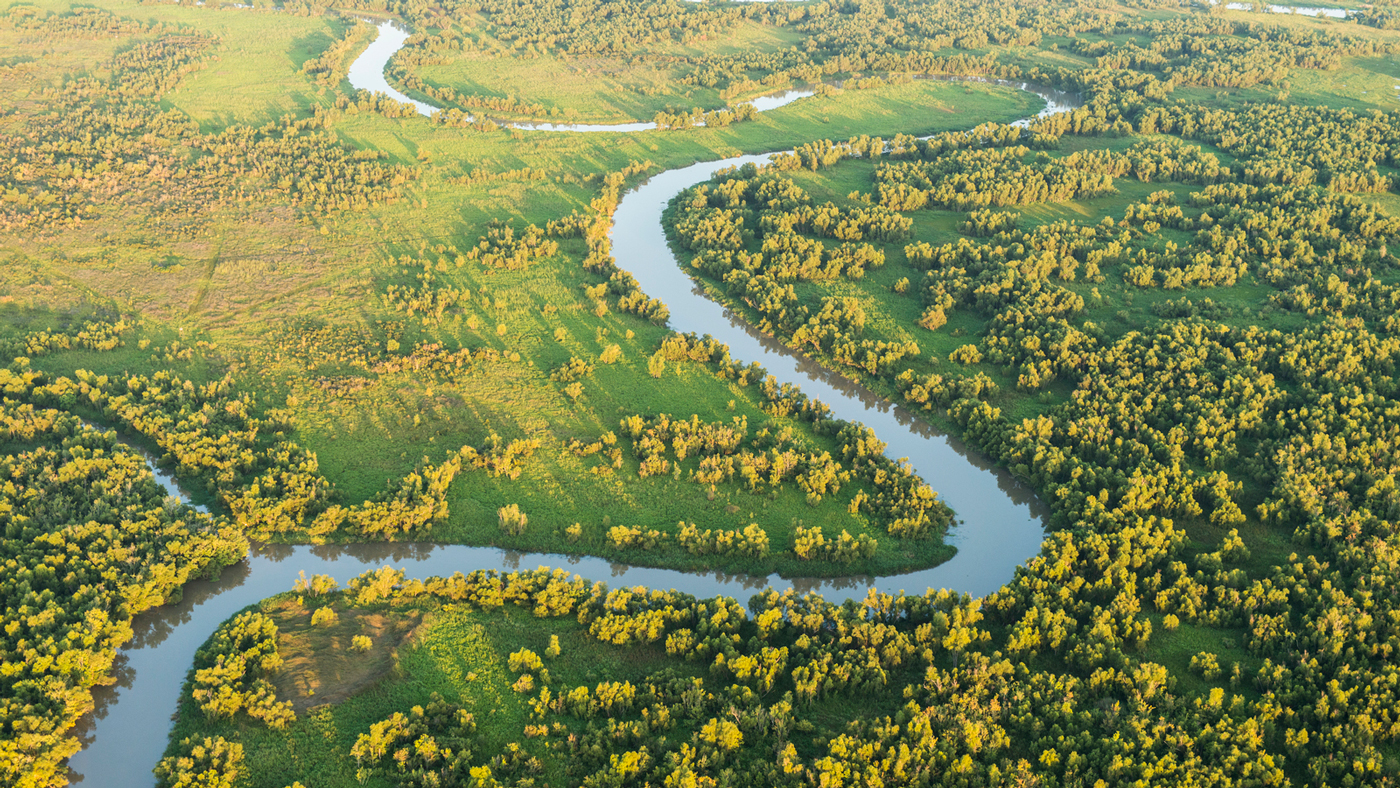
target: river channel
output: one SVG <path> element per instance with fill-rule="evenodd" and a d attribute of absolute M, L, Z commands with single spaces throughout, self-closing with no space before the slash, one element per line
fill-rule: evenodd
<path fill-rule="evenodd" d="M 423 116 L 430 117 L 440 110 L 434 105 L 411 98 L 392 86 L 386 79 L 385 70 L 391 58 L 404 46 L 411 34 L 398 23 L 390 20 L 365 20 L 374 23 L 378 31 L 374 41 L 351 65 L 347 77 L 353 88 L 382 93 L 399 102 L 410 104 Z M 497 125 L 528 130 L 579 133 L 614 132 L 636 132 L 657 129 L 656 122 L 590 123 L 559 123 L 540 121 L 513 121 L 490 118 Z M 749 100 L 758 112 L 769 111 L 814 94 L 812 89 L 793 88 Z"/>
<path fill-rule="evenodd" d="M 893 458 L 908 458 L 915 470 L 953 507 L 959 520 L 946 539 L 958 554 L 937 567 L 900 575 L 811 580 L 677 571 L 620 564 L 593 557 L 511 552 L 495 548 L 409 543 L 326 546 L 256 546 L 246 560 L 225 570 L 217 580 L 191 582 L 180 601 L 137 616 L 133 624 L 135 636 L 118 654 L 115 685 L 95 690 L 96 708 L 78 727 L 83 749 L 70 759 L 71 780 L 104 787 L 143 788 L 154 785 L 152 770 L 164 752 L 181 688 L 196 651 L 220 623 L 243 607 L 292 587 L 299 573 L 331 575 L 341 581 L 387 564 L 420 578 L 483 569 L 515 570 L 554 566 L 615 587 L 639 585 L 680 590 L 701 597 L 725 595 L 744 600 L 761 589 L 816 591 L 833 601 L 864 597 L 869 590 L 921 593 L 930 588 L 950 588 L 981 597 L 1010 581 L 1016 567 L 1040 551 L 1048 511 L 1029 488 L 979 453 L 876 394 L 826 369 L 756 330 L 709 297 L 685 272 L 668 247 L 660 216 L 673 197 L 722 168 L 750 162 L 765 163 L 769 153 L 690 165 L 656 175 L 623 197 L 614 217 L 613 250 L 618 266 L 636 276 L 644 292 L 667 303 L 673 330 L 711 335 L 729 344 L 733 359 L 759 362 L 781 382 L 790 382 L 830 406 L 835 416 L 871 426 Z M 403 31 L 389 24 L 352 67 L 352 74 L 377 73 L 384 91 L 383 67 L 408 35 L 385 39 L 384 30 Z M 1025 83 L 999 83 L 1039 95 L 1046 103 L 1039 116 L 1076 107 L 1075 97 Z M 619 131 L 627 127 L 553 124 L 538 131 Z M 184 500 L 172 477 L 157 475 L 169 491 Z"/>

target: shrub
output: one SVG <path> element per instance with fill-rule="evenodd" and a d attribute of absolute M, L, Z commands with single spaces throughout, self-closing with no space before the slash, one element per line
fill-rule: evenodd
<path fill-rule="evenodd" d="M 1247 561 L 1250 557 L 1250 552 L 1236 529 L 1231 529 L 1222 541 L 1219 553 L 1224 563 L 1236 563 Z"/>
<path fill-rule="evenodd" d="M 527 515 L 521 511 L 518 505 L 512 504 L 498 509 L 499 526 L 502 532 L 517 537 L 525 531 L 528 521 Z"/>
<path fill-rule="evenodd" d="M 639 527 L 615 526 L 608 531 L 608 540 L 614 547 L 623 548 L 632 548 L 648 550 L 653 549 L 666 539 L 667 535 L 657 530 L 644 530 Z"/>
<path fill-rule="evenodd" d="M 983 360 L 983 355 L 975 344 L 964 344 L 951 352 L 949 357 L 952 362 L 966 365 L 978 363 Z"/>
<path fill-rule="evenodd" d="M 372 639 L 364 635 L 357 635 L 352 638 L 352 649 L 358 652 L 363 653 L 370 651 L 373 645 Z"/>
<path fill-rule="evenodd" d="M 558 382 L 569 382 L 576 381 L 591 374 L 594 369 L 593 365 L 576 357 L 571 357 L 569 362 L 557 368 L 551 375 L 551 380 Z"/>
<path fill-rule="evenodd" d="M 543 669 L 543 662 L 536 653 L 528 649 L 522 649 L 509 655 L 509 666 L 511 671 L 517 673 L 532 673 Z"/>
<path fill-rule="evenodd" d="M 741 555 L 761 558 L 767 555 L 770 543 L 767 533 L 756 524 L 751 524 L 741 531 L 715 530 L 700 531 L 695 525 L 682 522 L 678 538 L 679 543 L 690 553 L 696 555 Z"/>
<path fill-rule="evenodd" d="M 243 757 L 243 748 L 241 744 L 227 741 L 221 737 L 199 739 L 187 738 L 180 742 L 178 754 L 166 757 L 154 769 L 160 788 L 233 788 L 240 774 Z"/>
<path fill-rule="evenodd" d="M 274 688 L 264 677 L 274 672 L 281 666 L 282 660 L 277 649 L 277 627 L 270 618 L 258 612 L 245 612 L 221 627 L 211 639 L 210 644 L 196 653 L 192 696 L 203 712 L 211 718 L 231 718 L 240 710 L 274 728 L 282 728 L 295 719 L 290 703 L 277 701 Z"/>
<path fill-rule="evenodd" d="M 302 571 L 294 587 L 300 593 L 308 593 L 314 596 L 322 597 L 336 590 L 338 585 L 334 578 L 328 575 L 318 574 L 308 580 Z"/>
<path fill-rule="evenodd" d="M 473 716 L 457 705 L 448 703 L 435 693 L 426 706 L 415 706 L 407 714 L 396 712 L 388 718 L 370 726 L 370 732 L 360 735 L 350 752 L 365 777 L 377 773 L 387 776 L 392 785 L 425 785 L 420 781 L 422 774 L 429 773 L 442 785 L 467 785 L 472 757 L 471 742 L 477 728 Z"/>
<path fill-rule="evenodd" d="M 1216 655 L 1209 652 L 1201 652 L 1191 657 L 1189 666 L 1190 670 L 1208 681 L 1218 680 L 1224 673 Z"/>
<path fill-rule="evenodd" d="M 710 719 L 702 728 L 698 738 L 703 742 L 711 744 L 723 751 L 732 752 L 741 748 L 743 744 L 743 738 L 742 733 L 736 724 L 727 720 Z"/>
<path fill-rule="evenodd" d="M 877 540 L 863 534 L 853 538 L 844 528 L 837 539 L 827 539 L 819 527 L 808 528 L 798 525 L 794 551 L 798 557 L 805 560 L 824 560 L 846 563 L 873 557 L 878 546 Z"/>

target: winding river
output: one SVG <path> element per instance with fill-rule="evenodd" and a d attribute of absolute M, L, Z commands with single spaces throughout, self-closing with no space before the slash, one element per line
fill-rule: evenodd
<path fill-rule="evenodd" d="M 78 727 L 83 749 L 69 760 L 73 782 L 139 788 L 154 785 L 152 770 L 164 751 L 183 680 L 197 650 L 219 624 L 242 607 L 291 587 L 300 572 L 330 574 L 342 582 L 368 569 L 391 564 L 418 578 L 484 569 L 514 570 L 556 566 L 615 587 L 638 585 L 677 589 L 702 597 L 726 595 L 742 599 L 763 588 L 815 591 L 834 601 L 863 597 L 871 587 L 892 593 L 946 587 L 980 596 L 996 590 L 1012 577 L 1015 567 L 1040 551 L 1047 509 L 1028 488 L 978 453 L 865 388 L 832 373 L 753 328 L 708 297 L 680 266 L 669 248 L 659 219 L 672 197 L 724 167 L 767 160 L 767 153 L 692 165 L 659 174 L 623 197 L 615 215 L 613 238 L 616 263 L 636 276 L 645 292 L 669 305 L 673 330 L 709 334 L 730 345 L 733 358 L 762 363 L 778 380 L 800 385 L 804 392 L 828 404 L 837 416 L 869 425 L 887 445 L 890 457 L 907 457 L 920 475 L 954 508 L 960 520 L 947 539 L 958 551 L 953 559 L 934 568 L 893 576 L 810 580 L 726 575 L 718 572 L 685 572 L 619 564 L 592 557 L 510 552 L 495 548 L 409 543 L 332 546 L 257 546 L 242 563 L 226 569 L 217 580 L 188 583 L 179 602 L 137 616 L 134 639 L 118 654 L 115 685 L 96 690 L 96 709 Z M 351 73 L 375 72 L 385 88 L 383 66 L 408 36 L 387 38 L 382 35 L 357 61 Z M 1073 97 L 1032 85 L 1005 83 L 1045 99 L 1041 116 L 1075 106 Z M 553 124 L 541 131 L 615 131 L 631 127 Z M 158 478 L 174 494 L 185 499 L 168 475 Z"/>
<path fill-rule="evenodd" d="M 399 24 L 390 20 L 367 20 L 376 25 L 378 31 L 375 39 L 363 53 L 351 64 L 347 77 L 353 88 L 382 93 L 399 102 L 413 105 L 421 116 L 430 117 L 439 111 L 438 107 L 409 97 L 391 85 L 385 75 L 385 70 L 391 58 L 404 46 L 411 34 Z M 592 123 L 561 123 L 526 121 L 508 121 L 491 118 L 493 122 L 503 126 L 528 130 L 580 133 L 595 132 L 636 132 L 657 129 L 656 122 Z M 769 111 L 814 94 L 811 89 L 787 89 L 750 100 L 758 112 Z"/>

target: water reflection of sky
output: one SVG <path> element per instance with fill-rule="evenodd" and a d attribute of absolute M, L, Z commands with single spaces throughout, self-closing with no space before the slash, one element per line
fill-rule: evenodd
<path fill-rule="evenodd" d="M 366 50 L 352 62 L 348 74 L 348 80 L 353 88 L 384 94 L 397 101 L 413 105 L 421 116 L 430 117 L 441 110 L 437 106 L 408 97 L 389 84 L 384 73 L 390 60 L 406 43 L 411 34 L 393 20 L 367 20 L 376 25 L 378 32 L 375 39 Z M 482 118 L 502 126 L 524 130 L 581 133 L 612 132 L 636 132 L 657 129 L 656 122 L 607 123 L 559 123 L 543 121 L 511 121 L 494 118 Z M 760 112 L 773 110 L 815 93 L 810 89 L 799 88 L 783 90 L 747 101 Z M 471 113 L 464 113 L 470 120 L 475 118 Z"/>
<path fill-rule="evenodd" d="M 390 85 L 385 76 L 385 68 L 392 56 L 402 48 L 410 36 L 409 32 L 393 21 L 382 21 L 377 24 L 378 32 L 375 39 L 363 53 L 352 62 L 348 72 L 348 81 L 357 89 L 382 93 L 397 101 L 413 105 L 421 115 L 430 116 L 439 110 L 435 106 L 409 97 Z"/>
<path fill-rule="evenodd" d="M 1328 7 L 1305 7 L 1268 4 L 1264 7 L 1269 13 L 1282 14 L 1293 14 L 1312 17 L 1322 17 L 1336 19 L 1346 19 L 1351 12 L 1347 9 Z M 1225 5 L 1229 10 L 1243 10 L 1247 11 L 1254 10 L 1255 3 L 1230 2 Z"/>

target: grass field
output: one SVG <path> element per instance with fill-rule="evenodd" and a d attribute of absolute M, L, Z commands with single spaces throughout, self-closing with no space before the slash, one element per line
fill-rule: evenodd
<path fill-rule="evenodd" d="M 544 445 L 517 482 L 467 474 L 452 487 L 450 520 L 431 535 L 434 540 L 500 544 L 528 550 L 579 551 L 677 567 L 703 563 L 675 548 L 648 555 L 620 553 L 606 545 L 604 523 L 673 530 L 682 518 L 705 528 L 739 529 L 757 520 L 771 530 L 775 551 L 786 548 L 796 523 L 883 535 L 844 510 L 855 484 L 814 509 L 793 489 L 773 497 L 720 488 L 713 494 L 688 480 L 636 478 L 635 463 L 614 473 L 596 473 L 562 449 L 569 438 L 593 440 L 633 413 L 724 419 L 746 415 L 755 431 L 768 419 L 757 410 L 756 391 L 738 389 L 697 367 L 674 363 L 659 380 L 646 373 L 646 360 L 667 332 L 623 313 L 596 316 L 581 289 L 596 282 L 577 262 L 586 251 L 580 242 L 566 242 L 560 255 L 522 272 L 493 272 L 470 266 L 443 274 L 444 282 L 480 293 L 471 307 L 439 323 L 401 322 L 380 300 L 385 285 L 401 280 L 390 260 L 442 245 L 468 249 L 490 219 L 539 224 L 586 206 L 596 190 L 596 174 L 650 160 L 649 172 L 728 155 L 784 149 L 814 138 L 905 132 L 925 133 L 1025 115 L 1039 100 L 1004 88 L 918 82 L 801 101 L 731 128 L 635 134 L 489 133 L 441 127 L 421 117 L 397 120 L 375 115 L 345 116 L 334 130 L 356 147 L 377 149 L 420 170 L 405 201 L 308 223 L 283 206 L 215 207 L 192 231 L 171 238 L 160 225 L 114 210 L 54 244 L 12 239 L 7 253 L 48 282 L 64 282 L 97 303 L 147 315 L 146 333 L 157 347 L 211 340 L 218 360 L 145 359 L 137 352 L 79 354 L 42 360 L 54 372 L 139 370 L 167 364 L 197 378 L 225 365 L 269 405 L 295 404 L 298 441 L 317 453 L 322 469 L 348 504 L 364 500 L 413 469 L 422 457 L 437 461 L 464 444 L 480 445 L 489 435 L 539 438 Z M 229 122 L 260 122 L 324 99 L 297 69 L 315 36 L 337 35 L 334 23 L 282 15 L 140 5 L 146 17 L 185 24 L 217 22 L 220 61 L 186 79 L 167 101 L 198 119 L 206 131 Z M 341 374 L 315 358 L 280 353 L 281 339 L 291 320 L 307 320 L 345 338 L 382 347 L 384 319 L 402 327 L 404 340 L 493 348 L 519 356 L 461 380 L 425 381 L 407 373 L 377 377 L 353 393 L 323 391 L 321 380 Z M 584 379 L 584 396 L 575 403 L 548 379 L 551 371 L 574 356 L 593 361 L 611 343 L 621 346 L 622 359 Z M 897 548 L 888 539 L 870 570 L 893 571 L 937 562 L 948 552 L 935 542 Z M 236 56 L 256 60 L 266 74 L 231 101 L 220 68 Z M 514 502 L 531 515 L 526 534 L 508 539 L 497 530 L 496 509 Z M 846 572 L 787 561 L 721 563 L 732 571 Z M 464 175 L 541 168 L 548 177 L 463 183 Z M 29 283 L 26 304 L 52 303 L 54 286 Z M 562 540 L 562 530 L 577 522 L 585 529 L 577 543 Z M 236 118 L 199 109 L 223 106 L 240 108 Z M 269 105 L 258 96 L 283 96 L 295 105 Z M 808 436 L 816 445 L 830 448 L 829 440 Z M 287 59 L 264 57 L 275 49 Z"/>
<path fill-rule="evenodd" d="M 699 108 L 713 109 L 752 97 L 749 93 L 725 97 L 718 89 L 682 84 L 685 58 L 746 52 L 768 53 L 798 43 L 799 37 L 794 32 L 746 21 L 722 37 L 689 45 L 656 46 L 635 53 L 631 59 L 564 55 L 551 53 L 524 56 L 484 32 L 479 33 L 471 50 L 455 54 L 451 63 L 424 65 L 417 72 L 428 85 L 449 87 L 468 95 L 503 98 L 508 96 L 524 103 L 544 105 L 550 119 L 577 122 L 615 123 L 651 119 L 658 111 Z M 491 112 L 492 116 L 511 117 L 510 113 Z"/>
<path fill-rule="evenodd" d="M 288 663 L 276 676 L 280 696 L 298 704 L 298 720 L 285 731 L 273 731 L 261 725 L 209 721 L 185 695 L 171 740 L 214 734 L 228 736 L 233 726 L 246 751 L 246 785 L 289 785 L 294 781 L 323 788 L 358 786 L 355 761 L 349 753 L 360 733 L 393 713 L 428 703 L 434 694 L 462 706 L 477 718 L 477 751 L 490 755 L 515 742 L 532 755 L 545 756 L 544 741 L 525 738 L 523 729 L 532 719 L 527 697 L 511 689 L 517 677 L 508 670 L 508 654 L 525 648 L 544 656 L 552 635 L 558 637 L 562 656 L 545 660 L 554 687 L 595 686 L 600 680 L 638 682 L 665 666 L 682 675 L 700 675 L 691 664 L 667 657 L 662 646 L 614 646 L 596 641 L 571 618 L 537 618 L 512 605 L 492 612 L 451 605 L 425 610 L 395 608 L 359 616 L 342 604 L 334 605 L 340 614 L 337 624 L 309 628 L 301 623 L 310 612 L 285 594 L 261 603 L 282 629 L 278 645 Z M 359 654 L 337 649 L 312 649 L 306 631 L 318 642 L 348 640 L 357 634 L 377 632 L 366 622 L 372 617 L 379 626 L 407 621 L 413 634 L 392 647 L 367 653 Z M 377 667 L 350 699 L 332 696 L 324 703 L 296 688 L 318 680 L 322 697 L 338 686 L 337 676 L 364 662 Z M 541 777 L 556 785 L 563 772 L 558 758 L 542 758 L 551 768 Z M 384 786 L 392 784 L 377 776 L 363 785 Z"/>
<path fill-rule="evenodd" d="M 247 720 L 211 721 L 185 692 L 171 740 L 216 735 L 241 741 L 245 749 L 243 784 L 257 786 L 300 783 L 321 788 L 392 785 L 381 775 L 357 775 L 355 760 L 349 753 L 359 735 L 384 718 L 430 701 L 435 694 L 473 714 L 478 728 L 472 747 L 481 763 L 513 745 L 544 762 L 536 784 L 565 785 L 565 743 L 618 720 L 577 720 L 571 715 L 553 713 L 542 721 L 569 726 L 544 738 L 526 737 L 525 727 L 542 722 L 529 705 L 546 679 L 539 670 L 534 692 L 525 695 L 512 687 L 519 675 L 509 669 L 509 654 L 525 648 L 542 657 L 549 687 L 556 698 L 581 685 L 591 690 L 601 682 L 630 682 L 641 690 L 647 681 L 698 678 L 713 692 L 721 694 L 705 665 L 667 654 L 663 642 L 617 646 L 597 640 L 572 617 L 539 617 L 513 604 L 491 610 L 437 602 L 361 608 L 333 598 L 329 605 L 339 614 L 333 624 L 308 625 L 311 612 L 325 602 L 284 593 L 256 605 L 279 625 L 278 645 L 285 664 L 274 676 L 279 698 L 294 701 L 299 718 L 283 732 Z M 831 734 L 845 729 L 849 720 L 874 712 L 898 694 L 894 689 L 827 698 L 802 707 L 802 717 L 809 722 L 799 733 Z M 672 717 L 667 737 L 682 742 L 702 725 L 703 718 Z M 370 652 L 357 653 L 325 645 L 347 643 L 357 634 L 370 634 L 375 644 Z M 357 689 L 347 698 L 333 694 L 346 679 Z M 793 736 L 802 751 L 812 749 L 806 735 Z M 553 638 L 557 638 L 559 656 L 547 654 Z M 628 717 L 648 718 L 639 705 Z M 775 691 L 768 693 L 770 703 L 781 701 Z"/>
<path fill-rule="evenodd" d="M 157 346 L 211 340 L 221 358 L 166 362 L 197 378 L 228 368 L 271 406 L 294 402 L 298 441 L 311 449 L 347 504 L 370 498 L 425 458 L 437 462 L 463 444 L 479 445 L 489 435 L 541 439 L 542 447 L 517 481 L 466 473 L 451 489 L 449 521 L 431 535 L 435 540 L 602 554 L 636 562 L 696 567 L 705 563 L 673 547 L 645 555 L 615 551 L 603 538 L 609 524 L 673 530 L 682 518 L 703 527 L 732 529 L 762 521 L 777 545 L 787 545 L 796 523 L 882 535 L 844 510 L 855 485 L 813 509 L 792 489 L 771 497 L 721 487 L 713 493 L 684 479 L 637 479 L 634 460 L 616 472 L 570 455 L 562 448 L 570 438 L 594 439 L 633 413 L 765 420 L 753 392 L 716 379 L 700 367 L 672 364 L 659 380 L 647 373 L 645 361 L 666 331 L 625 314 L 596 315 L 582 289 L 596 280 L 577 266 L 584 246 L 566 241 L 560 255 L 523 272 L 491 272 L 472 267 L 448 271 L 441 281 L 479 293 L 472 306 L 439 322 L 401 322 L 402 339 L 497 349 L 517 355 L 457 380 L 424 380 L 410 374 L 373 375 L 350 394 L 321 385 L 345 371 L 279 348 L 290 321 L 305 320 L 360 343 L 379 346 L 388 339 L 381 321 L 400 322 L 379 297 L 401 274 L 389 261 L 444 246 L 467 249 L 490 219 L 537 225 L 586 206 L 598 188 L 597 174 L 647 161 L 651 173 L 701 160 L 790 147 L 813 139 L 929 133 L 1028 115 L 1038 99 L 993 86 L 917 82 L 807 99 L 728 128 L 632 134 L 581 134 L 449 129 L 422 118 L 393 119 L 367 113 L 342 115 L 332 128 L 342 141 L 417 168 L 404 201 L 308 221 L 283 205 L 218 206 L 193 231 L 172 238 L 159 224 L 114 211 L 56 243 L 9 240 L 13 303 L 31 306 L 59 299 L 138 311 L 148 317 L 144 330 Z M 121 15 L 206 29 L 220 36 L 216 62 L 187 76 L 163 101 L 211 133 L 238 123 L 260 123 L 330 105 L 331 95 L 299 71 L 302 63 L 345 33 L 346 22 L 336 19 L 107 1 Z M 675 74 L 642 62 L 625 64 L 563 57 L 493 57 L 504 46 L 486 37 L 454 63 L 422 67 L 425 80 L 469 92 L 541 101 L 566 118 L 626 121 L 668 106 L 721 104 L 715 92 L 675 93 Z M 915 371 L 949 370 L 948 353 L 981 334 L 984 318 L 958 310 L 939 333 L 914 326 L 922 307 L 915 292 L 894 294 L 895 281 L 918 277 L 892 248 L 889 264 L 857 282 L 799 288 L 805 301 L 827 293 L 857 297 L 873 316 L 869 337 L 918 341 L 923 352 Z M 1174 294 L 1130 291 L 1112 271 L 1105 282 L 1071 286 L 1099 307 L 1094 318 L 1120 331 L 1151 324 L 1151 305 Z M 1303 72 L 1293 90 L 1380 102 L 1388 60 L 1353 61 L 1343 72 Z M 1114 198 L 1020 207 L 1022 226 L 1057 220 L 1094 221 L 1161 187 L 1124 181 Z M 819 200 L 846 204 L 847 193 L 870 188 L 870 165 L 851 161 L 819 175 L 795 176 Z M 728 50 L 772 50 L 793 43 L 788 33 L 745 23 L 735 38 L 650 53 L 681 56 Z M 575 402 L 548 375 L 572 356 L 593 361 L 612 343 L 623 350 L 619 363 L 598 366 Z M 867 570 L 886 572 L 936 562 L 948 552 L 933 542 L 896 547 L 888 538 Z M 148 368 L 140 353 L 59 356 L 40 362 L 55 371 Z M 942 243 L 954 239 L 962 213 L 929 210 L 919 215 L 914 240 Z M 57 71 L 101 68 L 112 49 L 73 46 L 49 52 Z M 1045 412 L 1068 393 L 1056 389 L 1035 398 L 1007 394 L 1001 405 L 1017 418 Z M 519 537 L 504 537 L 496 525 L 496 509 L 514 502 L 530 515 L 532 525 Z M 723 562 L 727 570 L 844 571 L 781 560 Z M 1225 299 L 1243 313 L 1258 309 L 1262 291 L 1239 288 Z M 974 366 L 1014 393 L 1014 375 L 983 363 Z M 529 167 L 545 177 L 479 177 Z M 1077 56 L 1040 49 L 1037 58 L 1071 62 Z M 563 530 L 576 522 L 584 529 L 576 543 L 563 539 Z M 814 445 L 830 449 L 829 440 L 807 434 Z"/>
<path fill-rule="evenodd" d="M 344 503 L 370 498 L 423 460 L 438 461 L 463 444 L 480 445 L 488 435 L 540 439 L 542 447 L 517 481 L 466 473 L 451 489 L 449 521 L 431 534 L 435 540 L 607 555 L 635 562 L 699 568 L 706 563 L 673 547 L 647 554 L 618 552 L 603 539 L 609 524 L 673 530 L 682 518 L 705 528 L 733 529 L 761 521 L 778 547 L 789 544 L 796 522 L 881 537 L 881 530 L 845 512 L 855 484 L 813 509 L 793 490 L 757 495 L 722 486 L 713 493 L 685 479 L 637 479 L 634 460 L 615 472 L 563 449 L 569 439 L 593 440 L 633 413 L 724 419 L 743 414 L 755 429 L 766 421 L 753 392 L 719 380 L 697 366 L 672 364 L 659 380 L 646 373 L 646 360 L 666 331 L 625 314 L 596 315 L 582 289 L 596 280 L 577 266 L 584 246 L 566 241 L 560 255 L 523 272 L 492 272 L 469 266 L 444 273 L 440 282 L 479 293 L 472 306 L 439 322 L 407 321 L 387 310 L 379 294 L 402 275 L 389 261 L 444 246 L 467 249 L 490 219 L 537 225 L 586 206 L 597 190 L 597 174 L 648 161 L 647 173 L 733 154 L 785 149 L 813 139 L 931 133 L 1030 114 L 1039 99 L 1005 88 L 920 81 L 804 100 L 729 128 L 631 134 L 581 134 L 453 129 L 422 118 L 391 119 L 367 113 L 343 115 L 333 126 L 340 139 L 417 168 L 404 201 L 308 221 L 277 205 L 219 206 L 182 237 L 115 211 L 55 244 L 11 240 L 7 253 L 31 281 L 12 289 L 19 304 L 52 301 L 55 288 L 68 288 L 71 299 L 142 312 L 154 345 L 212 340 L 223 360 L 167 361 L 191 376 L 212 374 L 224 364 L 271 405 L 293 404 L 299 442 L 313 450 Z M 164 100 L 212 133 L 235 123 L 261 123 L 331 103 L 330 95 L 300 72 L 300 65 L 344 33 L 345 21 L 328 18 L 108 2 L 120 14 L 211 30 L 219 36 L 218 61 L 187 76 Z M 454 63 L 424 67 L 423 78 L 470 92 L 534 99 L 589 120 L 624 120 L 678 104 L 661 86 L 674 85 L 675 75 L 641 63 L 616 64 L 557 57 L 488 57 L 500 44 L 487 39 Z M 400 325 L 403 340 L 493 348 L 518 355 L 457 380 L 425 380 L 408 373 L 372 375 L 350 393 L 322 385 L 345 371 L 279 348 L 290 321 L 307 320 L 355 342 L 380 346 L 388 339 L 381 320 Z M 799 290 L 812 303 L 823 293 L 855 296 L 875 315 L 870 337 L 918 341 L 923 352 L 915 371 L 949 370 L 948 353 L 981 333 L 983 318 L 959 310 L 940 333 L 914 326 L 922 307 L 915 292 L 897 296 L 892 285 L 913 273 L 891 249 L 890 264 L 859 281 Z M 1111 275 L 1106 283 L 1075 285 L 1088 299 L 1097 288 L 1106 320 L 1124 329 L 1146 325 L 1158 293 L 1130 294 Z M 1094 220 L 1157 188 L 1125 182 L 1115 198 L 1021 208 L 1023 225 L 1061 219 Z M 818 176 L 796 176 L 816 199 L 846 204 L 846 193 L 869 188 L 870 165 L 852 161 Z M 868 571 L 889 572 L 933 563 L 948 555 L 937 543 L 895 544 L 886 538 Z M 623 350 L 619 363 L 598 365 L 575 402 L 548 375 L 572 356 L 593 361 L 612 343 Z M 788 46 L 788 34 L 745 23 L 735 39 L 659 53 L 679 55 Z M 141 369 L 151 362 L 132 352 L 41 361 L 56 371 Z M 963 214 L 930 210 L 920 215 L 914 239 L 938 243 L 953 239 Z M 721 561 L 730 571 L 842 572 L 785 559 Z M 496 526 L 496 509 L 518 504 L 532 520 L 524 535 L 506 538 Z M 1048 397 L 1008 396 L 1004 406 L 1017 417 L 1042 413 L 1067 392 Z M 65 68 L 101 68 L 103 49 L 54 53 Z M 1015 377 L 984 363 L 976 367 L 1013 392 Z M 529 167 L 546 177 L 479 178 Z M 719 96 L 696 93 L 681 103 L 714 106 Z M 576 522 L 584 529 L 577 542 L 564 539 L 563 530 Z M 807 434 L 813 445 L 830 449 L 829 440 Z"/>

